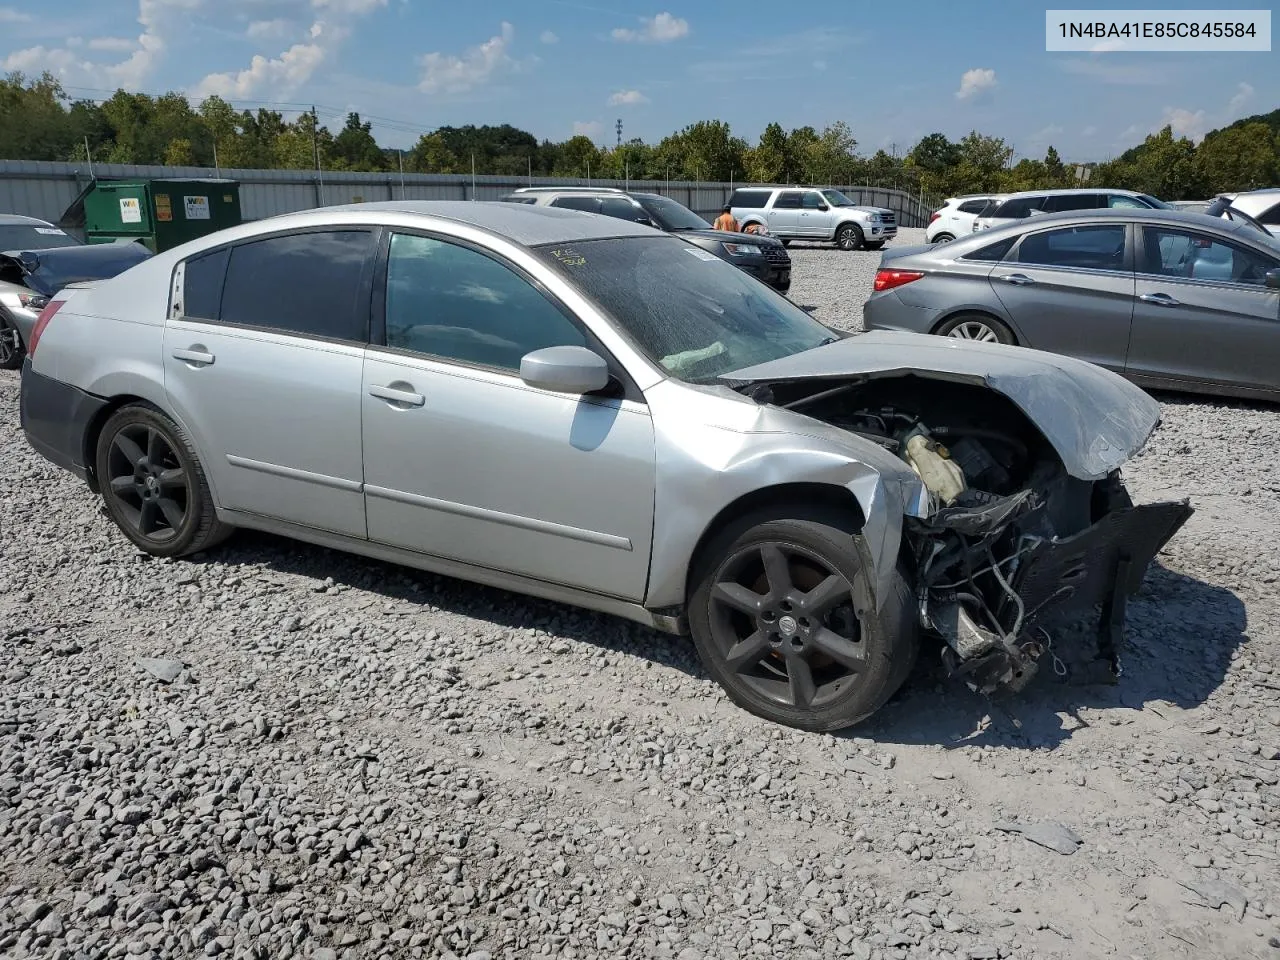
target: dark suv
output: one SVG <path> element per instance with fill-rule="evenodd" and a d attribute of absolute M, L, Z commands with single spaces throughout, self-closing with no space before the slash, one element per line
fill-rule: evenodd
<path fill-rule="evenodd" d="M 632 193 L 612 188 L 554 187 L 526 187 L 504 197 L 503 201 L 568 208 L 646 224 L 673 233 L 743 270 L 781 292 L 789 291 L 791 283 L 791 258 L 781 242 L 769 236 L 717 231 L 704 219 L 678 202 L 662 195 L 650 193 Z"/>

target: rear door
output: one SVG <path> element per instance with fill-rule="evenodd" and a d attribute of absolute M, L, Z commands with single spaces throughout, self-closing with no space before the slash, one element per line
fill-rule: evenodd
<path fill-rule="evenodd" d="M 367 335 L 376 229 L 345 228 L 286 233 L 234 245 L 183 262 L 175 273 L 173 298 L 164 338 L 165 389 L 176 413 L 193 435 L 216 497 L 223 507 L 360 538 L 366 537 L 361 450 L 361 381 Z"/>
<path fill-rule="evenodd" d="M 774 234 L 786 237 L 799 237 L 802 191 L 780 191 L 775 198 L 772 206 L 767 213 L 769 230 Z"/>
<path fill-rule="evenodd" d="M 1126 240 L 1129 229 L 1122 222 L 1061 227 L 1027 232 L 991 273 L 991 284 L 1017 327 L 1022 345 L 1077 357 L 1121 372 L 1124 368 L 1133 309 L 1134 275 Z"/>
<path fill-rule="evenodd" d="M 1280 259 L 1212 233 L 1180 228 L 1142 227 L 1132 337 L 1126 373 L 1172 384 L 1182 381 L 1244 385 L 1255 389 L 1280 390 L 1280 291 L 1265 287 L 1265 272 L 1280 267 Z"/>

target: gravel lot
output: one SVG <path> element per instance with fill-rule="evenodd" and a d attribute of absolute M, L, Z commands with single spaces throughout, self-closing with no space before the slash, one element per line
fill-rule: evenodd
<path fill-rule="evenodd" d="M 1023 696 L 997 706 L 943 679 L 927 656 L 903 692 L 868 725 L 839 738 L 772 727 L 733 707 L 698 667 L 689 644 L 616 620 L 259 535 L 240 535 L 211 555 L 180 562 L 149 561 L 114 532 L 85 488 L 29 451 L 18 430 L 18 375 L 0 374 L 0 957 L 334 957 L 1005 958 L 1280 958 L 1280 520 L 1280 478 L 1273 468 L 1280 408 L 1164 397 L 1166 422 L 1126 474 L 1138 498 L 1191 495 L 1198 512 L 1161 558 L 1130 610 L 1126 672 L 1117 688 L 1068 687 L 1043 675 Z M 879 255 L 794 246 L 796 299 L 828 322 L 855 328 Z M 1047 821 L 1068 826 L 1084 843 L 1068 856 L 996 827 Z M 147 656 L 183 662 L 180 676 L 165 684 L 137 663 Z"/>

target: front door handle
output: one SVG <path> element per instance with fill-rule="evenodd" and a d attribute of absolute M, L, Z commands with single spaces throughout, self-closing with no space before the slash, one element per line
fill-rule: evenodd
<path fill-rule="evenodd" d="M 1140 295 L 1139 299 L 1144 302 L 1167 307 L 1179 306 L 1180 302 L 1168 294 L 1162 293 L 1151 293 Z"/>
<path fill-rule="evenodd" d="M 1035 281 L 1031 278 L 1019 273 L 1005 275 L 1000 278 L 1005 282 L 1020 286 L 1033 284 Z"/>
<path fill-rule="evenodd" d="M 369 395 L 392 403 L 415 407 L 425 406 L 425 397 L 421 394 L 409 390 L 386 386 L 374 385 L 369 388 Z"/>
<path fill-rule="evenodd" d="M 215 361 L 214 355 L 199 347 L 194 347 L 185 349 L 175 349 L 172 353 L 173 357 L 195 366 L 205 366 L 212 365 Z"/>

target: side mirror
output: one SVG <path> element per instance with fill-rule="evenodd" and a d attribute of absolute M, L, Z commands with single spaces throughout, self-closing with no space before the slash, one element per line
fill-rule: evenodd
<path fill-rule="evenodd" d="M 535 350 L 523 356 L 520 365 L 520 376 L 523 382 L 533 387 L 559 393 L 584 394 L 604 389 L 610 383 L 610 375 L 606 361 L 596 353 L 584 347 L 576 346 L 556 346 Z"/>
<path fill-rule="evenodd" d="M 1280 268 L 1275 268 L 1268 270 L 1265 274 L 1265 287 L 1272 289 L 1280 289 Z"/>
<path fill-rule="evenodd" d="M 824 203 L 819 203 L 817 209 L 824 212 L 830 209 L 828 204 Z"/>

